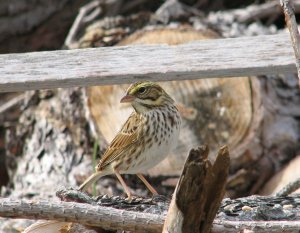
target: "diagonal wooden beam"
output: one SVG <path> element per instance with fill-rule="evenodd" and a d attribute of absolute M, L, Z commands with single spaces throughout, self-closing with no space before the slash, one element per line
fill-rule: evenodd
<path fill-rule="evenodd" d="M 298 76 L 299 82 L 299 86 L 300 84 L 300 36 L 297 23 L 296 21 L 296 17 L 294 11 L 294 6 L 292 2 L 288 0 L 281 0 L 280 3 L 283 9 L 283 11 L 285 16 L 285 20 L 290 33 L 290 35 L 295 56 L 295 61 L 297 69 Z"/>

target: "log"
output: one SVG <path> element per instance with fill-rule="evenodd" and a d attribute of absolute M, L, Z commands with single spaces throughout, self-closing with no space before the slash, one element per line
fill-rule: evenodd
<path fill-rule="evenodd" d="M 17 164 L 12 172 L 14 175 L 10 177 L 10 182 L 14 188 L 10 197 L 18 197 L 26 195 L 30 193 L 34 196 L 41 195 L 45 198 L 53 197 L 53 187 L 59 186 L 61 187 L 69 185 L 76 186 L 76 180 L 80 178 L 80 172 L 84 171 L 84 167 L 91 167 L 85 163 L 89 157 L 84 155 L 92 154 L 92 150 L 91 137 L 86 129 L 85 110 L 83 104 L 84 100 L 81 89 L 76 89 L 38 91 L 36 92 L 26 92 L 22 97 L 24 98 L 20 107 L 23 110 L 14 128 L 11 130 L 6 139 L 7 156 L 12 164 Z"/>
<path fill-rule="evenodd" d="M 5 92 L 82 86 L 117 84 L 131 83 L 140 80 L 162 81 L 179 80 L 188 80 L 215 77 L 231 77 L 245 75 L 255 75 L 285 73 L 292 73 L 296 71 L 291 49 L 288 45 L 288 37 L 286 33 L 278 35 L 235 38 L 229 39 L 209 40 L 199 43 L 192 43 L 178 46 L 156 45 L 101 48 L 27 53 L 21 54 L 9 54 L 0 56 L 0 63 L 3 64 L 0 69 L 1 74 L 0 81 L 0 92 Z M 145 61 L 145 53 L 147 56 Z"/>

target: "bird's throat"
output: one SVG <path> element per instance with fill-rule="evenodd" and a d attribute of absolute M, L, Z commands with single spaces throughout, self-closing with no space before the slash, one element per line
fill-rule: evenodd
<path fill-rule="evenodd" d="M 132 105 L 134 109 L 137 113 L 143 113 L 153 110 L 156 106 L 143 103 L 133 103 Z"/>

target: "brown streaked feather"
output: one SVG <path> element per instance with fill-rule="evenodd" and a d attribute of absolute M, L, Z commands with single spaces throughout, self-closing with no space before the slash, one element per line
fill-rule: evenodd
<path fill-rule="evenodd" d="M 99 171 L 105 169 L 106 166 L 117 159 L 124 154 L 127 154 L 128 150 L 130 149 L 132 145 L 138 143 L 141 138 L 143 138 L 143 128 L 144 122 L 139 119 L 139 114 L 135 113 L 132 113 L 121 129 L 120 131 L 113 140 L 108 148 L 102 157 L 97 167 L 98 172 Z"/>

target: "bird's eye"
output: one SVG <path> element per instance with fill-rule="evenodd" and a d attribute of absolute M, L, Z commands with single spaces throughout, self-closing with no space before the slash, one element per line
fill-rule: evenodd
<path fill-rule="evenodd" d="M 138 93 L 141 94 L 145 93 L 146 89 L 145 87 L 141 87 L 140 89 L 139 87 Z"/>

